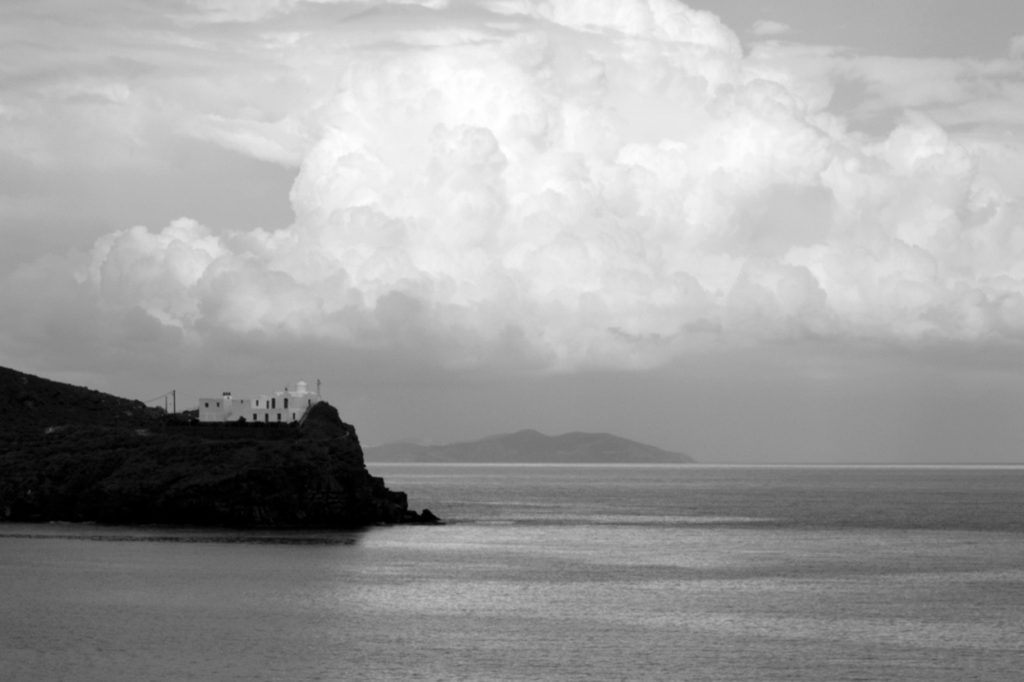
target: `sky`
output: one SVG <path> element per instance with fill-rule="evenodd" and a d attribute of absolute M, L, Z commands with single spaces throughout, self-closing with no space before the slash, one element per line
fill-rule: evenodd
<path fill-rule="evenodd" d="M 998 0 L 719 0 L 391 0 L 7 0 L 0 13 L 0 365 L 145 401 L 176 389 L 179 410 L 218 393 L 259 394 L 315 379 L 368 445 L 404 439 L 441 444 L 521 429 L 611 432 L 716 463 L 1020 463 L 1024 431 L 1024 4 Z"/>

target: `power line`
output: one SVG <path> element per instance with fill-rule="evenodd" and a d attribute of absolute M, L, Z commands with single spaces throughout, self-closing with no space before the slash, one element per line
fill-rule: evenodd
<path fill-rule="evenodd" d="M 157 402 L 163 399 L 164 403 L 164 408 L 166 412 L 168 408 L 167 398 L 172 398 L 172 404 L 171 408 L 174 413 L 176 413 L 176 389 L 171 389 L 171 390 L 152 399 L 140 401 L 146 404 Z"/>

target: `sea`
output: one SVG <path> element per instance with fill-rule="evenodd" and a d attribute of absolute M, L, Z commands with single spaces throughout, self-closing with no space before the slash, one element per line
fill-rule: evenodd
<path fill-rule="evenodd" d="M 0 679 L 7 682 L 193 680 L 809 680 L 991 681 L 1024 679 L 1024 467 L 568 466 L 391 464 L 369 466 L 393 488 L 406 491 L 414 508 L 428 507 L 447 521 L 447 525 L 377 527 L 355 532 L 230 530 L 52 524 L 0 524 Z"/>

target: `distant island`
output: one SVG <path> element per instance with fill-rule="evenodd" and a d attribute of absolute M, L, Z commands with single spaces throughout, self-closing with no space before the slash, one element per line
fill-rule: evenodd
<path fill-rule="evenodd" d="M 366 460 L 373 462 L 497 463 L 536 463 L 589 464 L 694 463 L 693 459 L 686 454 L 668 451 L 607 433 L 572 432 L 557 436 L 549 436 L 534 430 L 524 430 L 513 433 L 493 436 L 477 440 L 444 445 L 426 445 L 404 442 L 365 448 Z"/>
<path fill-rule="evenodd" d="M 431 523 L 439 521 L 428 509 L 420 513 L 408 509 L 406 493 L 389 490 L 382 479 L 368 474 L 355 428 L 341 421 L 336 408 L 323 401 L 308 407 L 301 424 L 272 424 L 236 422 L 201 423 L 194 417 L 176 415 L 130 400 L 0 367 L 0 520 L 25 522 L 60 521 L 118 524 L 170 524 L 235 527 L 353 528 L 382 523 Z"/>

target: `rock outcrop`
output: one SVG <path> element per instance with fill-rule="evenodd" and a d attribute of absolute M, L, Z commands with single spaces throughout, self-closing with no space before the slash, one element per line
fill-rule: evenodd
<path fill-rule="evenodd" d="M 0 368 L 0 519 L 12 521 L 90 521 L 115 524 L 173 524 L 250 527 L 352 528 L 384 523 L 438 522 L 432 513 L 410 511 L 405 493 L 389 490 L 382 479 L 368 473 L 355 429 L 341 420 L 336 409 L 325 402 L 314 406 L 300 426 L 212 426 L 168 419 L 162 410 L 153 410 L 137 402 Z"/>

